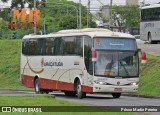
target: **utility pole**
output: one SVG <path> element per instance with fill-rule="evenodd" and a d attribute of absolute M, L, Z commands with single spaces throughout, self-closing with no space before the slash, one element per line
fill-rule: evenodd
<path fill-rule="evenodd" d="M 88 0 L 88 4 L 87 17 L 87 29 L 89 27 L 90 23 L 89 24 L 89 19 L 90 7 L 90 0 Z"/>
<path fill-rule="evenodd" d="M 34 22 L 34 33 L 36 36 L 36 22 Z M 36 0 L 34 0 L 34 10 L 36 10 Z M 34 16 L 34 18 L 35 18 L 35 17 Z"/>
<path fill-rule="evenodd" d="M 80 24 L 80 30 L 81 28 L 82 23 L 82 19 L 81 16 L 82 18 L 81 9 L 81 0 L 79 0 L 79 12 Z"/>
<path fill-rule="evenodd" d="M 110 0 L 110 15 L 109 24 L 109 28 L 113 27 L 112 26 L 112 0 Z"/>

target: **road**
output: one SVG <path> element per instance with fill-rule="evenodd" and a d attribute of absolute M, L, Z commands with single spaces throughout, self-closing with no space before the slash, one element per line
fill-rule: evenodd
<path fill-rule="evenodd" d="M 140 40 L 137 40 L 138 49 L 139 47 L 142 51 L 146 51 L 145 52 L 153 55 L 160 56 L 160 44 L 144 44 L 144 42 Z"/>
<path fill-rule="evenodd" d="M 88 94 L 87 93 L 87 97 L 83 99 L 79 99 L 76 97 L 69 97 L 64 95 L 64 93 L 58 92 L 53 92 L 48 95 L 52 95 L 56 97 L 57 99 L 64 100 L 72 102 L 74 102 L 88 105 L 97 106 L 160 106 L 160 99 L 143 98 L 135 97 L 122 96 L 118 99 L 113 99 L 111 95 Z M 14 90 L 16 91 L 8 90 L 0 90 L 0 96 L 25 96 L 29 95 L 34 96 L 39 96 L 33 92 L 35 91 L 22 91 Z M 155 113 L 150 113 L 148 114 L 155 115 L 160 115 L 160 113 L 158 112 L 153 112 Z"/>

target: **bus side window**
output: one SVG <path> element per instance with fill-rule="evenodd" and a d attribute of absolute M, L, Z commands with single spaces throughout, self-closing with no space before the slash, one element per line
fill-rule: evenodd
<path fill-rule="evenodd" d="M 85 35 L 84 46 L 84 51 L 85 65 L 87 70 L 89 74 L 93 74 L 93 68 L 91 55 L 92 41 L 90 37 L 86 36 Z"/>
<path fill-rule="evenodd" d="M 52 38 L 47 38 L 46 41 L 46 55 L 52 55 L 53 54 L 52 51 L 52 46 L 53 48 L 52 42 Z"/>
<path fill-rule="evenodd" d="M 83 41 L 81 36 L 79 37 L 78 35 L 75 39 L 75 51 L 74 51 L 76 55 L 83 56 Z"/>
<path fill-rule="evenodd" d="M 36 54 L 40 55 L 44 55 L 45 47 L 44 49 L 45 45 L 45 39 L 41 39 L 43 38 L 39 39 L 38 40 L 38 48 L 37 46 L 38 50 L 37 49 L 38 53 Z"/>
<path fill-rule="evenodd" d="M 54 43 L 54 47 L 55 45 L 54 50 L 54 54 L 57 55 L 62 55 L 63 54 L 63 50 L 64 42 L 62 38 L 60 36 L 59 38 L 55 38 Z"/>
<path fill-rule="evenodd" d="M 23 40 L 22 45 L 22 53 L 25 55 L 27 55 L 28 49 L 27 44 L 27 40 Z"/>

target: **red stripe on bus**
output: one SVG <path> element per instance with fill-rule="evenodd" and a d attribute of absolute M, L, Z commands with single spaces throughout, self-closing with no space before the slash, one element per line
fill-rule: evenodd
<path fill-rule="evenodd" d="M 73 91 L 74 91 L 74 85 L 73 83 L 69 83 L 55 80 L 51 80 L 43 78 L 40 78 L 40 88 L 45 89 L 58 90 Z M 22 77 L 21 81 L 23 85 L 30 88 L 34 88 L 34 77 L 32 76 L 25 75 L 21 75 Z M 93 87 L 82 85 L 82 91 L 85 92 L 92 93 L 93 91 Z"/>
<path fill-rule="evenodd" d="M 29 88 L 34 88 L 34 77 L 26 75 L 21 75 L 21 79 L 22 77 L 21 81 L 23 85 Z"/>

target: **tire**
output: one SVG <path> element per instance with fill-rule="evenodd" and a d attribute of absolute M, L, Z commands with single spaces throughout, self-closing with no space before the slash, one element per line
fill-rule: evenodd
<path fill-rule="evenodd" d="M 76 96 L 76 92 L 70 91 L 64 91 L 65 95 L 68 96 Z"/>
<path fill-rule="evenodd" d="M 86 93 L 84 92 L 82 92 L 81 84 L 79 80 L 76 82 L 76 94 L 79 99 L 85 98 L 86 97 Z"/>
<path fill-rule="evenodd" d="M 150 44 L 154 43 L 153 42 L 151 38 L 151 33 L 148 33 L 148 43 Z"/>
<path fill-rule="evenodd" d="M 40 86 L 39 79 L 37 78 L 34 83 L 35 91 L 36 94 L 42 94 L 43 92 L 41 88 L 40 90 Z"/>
<path fill-rule="evenodd" d="M 120 98 L 121 94 L 122 93 L 112 93 L 113 98 Z"/>

